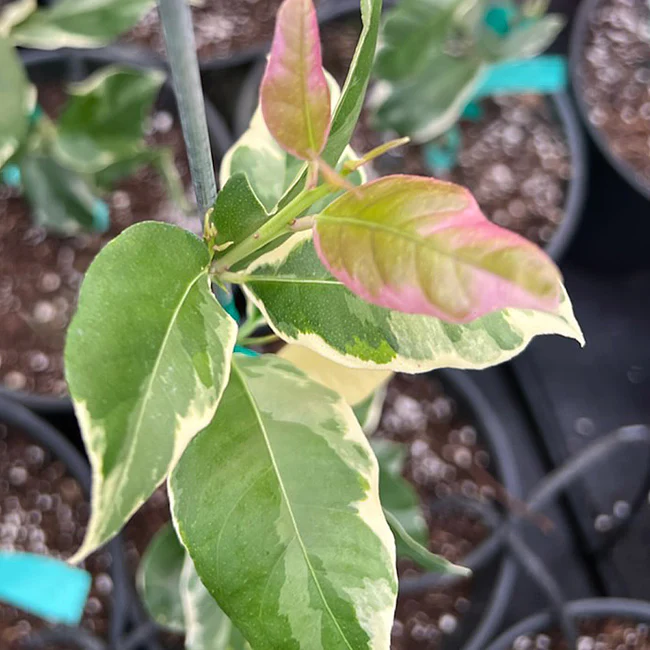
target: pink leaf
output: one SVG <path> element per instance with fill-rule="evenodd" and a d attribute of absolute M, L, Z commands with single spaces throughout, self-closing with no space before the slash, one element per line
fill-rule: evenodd
<path fill-rule="evenodd" d="M 326 144 L 331 122 L 330 93 L 323 70 L 318 23 L 312 0 L 284 0 L 278 12 L 272 48 L 260 91 L 260 98 L 263 115 L 268 129 L 282 148 L 301 159 L 310 160 L 317 158 Z"/>
<path fill-rule="evenodd" d="M 429 315 L 451 322 L 466 323 L 490 312 L 506 308 L 526 308 L 549 312 L 557 312 L 561 293 L 561 275 L 556 266 L 541 249 L 523 238 L 488 221 L 469 192 L 458 185 L 418 176 L 388 176 L 347 193 L 332 203 L 317 217 L 314 238 L 319 257 L 331 273 L 355 293 L 369 302 L 402 312 Z"/>

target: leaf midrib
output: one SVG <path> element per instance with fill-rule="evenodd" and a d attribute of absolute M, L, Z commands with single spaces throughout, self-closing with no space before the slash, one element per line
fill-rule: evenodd
<path fill-rule="evenodd" d="M 236 373 L 245 392 L 245 396 L 250 403 L 264 440 L 272 467 L 277 479 L 282 498 L 285 503 L 296 535 L 295 539 L 299 545 L 309 572 L 320 596 L 326 611 L 349 650 L 354 650 L 341 628 L 326 599 L 313 567 L 296 521 L 290 501 L 283 482 L 267 432 L 255 399 L 242 373 L 233 357 L 231 372 Z"/>
<path fill-rule="evenodd" d="M 173 313 L 162 341 L 143 396 L 136 423 L 129 438 L 130 445 L 126 460 L 121 473 L 119 482 L 114 492 L 117 496 L 122 489 L 129 469 L 132 462 L 139 431 L 143 421 L 147 403 L 151 396 L 153 384 L 158 371 L 173 329 L 181 310 L 190 292 L 202 276 L 207 276 L 207 269 L 203 268 L 199 274 L 190 282 Z"/>

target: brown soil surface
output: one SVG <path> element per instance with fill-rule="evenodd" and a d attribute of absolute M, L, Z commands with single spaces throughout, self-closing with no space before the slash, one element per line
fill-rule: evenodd
<path fill-rule="evenodd" d="M 636 172 L 641 182 L 650 187 L 650 10 L 645 0 L 604 0 L 590 16 L 583 57 L 578 70 L 580 91 L 588 107 L 588 119 L 601 133 L 614 156 L 629 164 Z"/>
<path fill-rule="evenodd" d="M 62 559 L 70 557 L 83 540 L 89 515 L 90 507 L 79 484 L 68 472 L 62 462 L 54 458 L 48 451 L 21 432 L 0 424 L 0 550 L 32 552 Z M 86 605 L 82 626 L 97 636 L 106 637 L 108 631 L 113 585 L 110 573 L 111 557 L 107 551 L 99 551 L 85 560 L 85 568 L 93 575 L 92 590 Z M 4 650 L 17 650 L 24 647 L 32 630 L 42 629 L 47 623 L 5 604 L 0 604 L 0 647 Z"/>
<path fill-rule="evenodd" d="M 167 221 L 190 229 L 199 227 L 198 219 L 186 217 L 168 198 L 162 180 L 152 169 L 146 168 L 124 181 L 107 198 L 111 213 L 111 228 L 106 234 L 83 234 L 70 238 L 63 238 L 48 234 L 32 224 L 26 202 L 11 188 L 0 186 L 0 384 L 7 388 L 45 395 L 61 396 L 68 392 L 63 373 L 63 351 L 66 331 L 75 309 L 78 291 L 85 271 L 94 257 L 105 244 L 135 222 L 153 219 Z M 165 111 L 156 111 L 152 117 L 148 141 L 153 145 L 170 146 L 175 153 L 176 163 L 185 183 L 189 186 L 189 172 L 180 126 L 172 115 Z M 49 115 L 57 115 L 65 99 L 60 86 L 40 87 L 39 100 Z"/>

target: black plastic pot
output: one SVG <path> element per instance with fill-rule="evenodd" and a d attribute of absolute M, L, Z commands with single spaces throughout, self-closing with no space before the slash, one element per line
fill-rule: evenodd
<path fill-rule="evenodd" d="M 555 113 L 561 124 L 567 139 L 572 167 L 572 176 L 568 186 L 564 207 L 565 217 L 544 249 L 556 262 L 563 258 L 579 228 L 584 210 L 588 171 L 587 164 L 587 150 L 582 130 L 570 97 L 565 92 L 549 96 Z M 259 61 L 251 70 L 248 77 L 243 83 L 237 102 L 233 127 L 235 137 L 239 137 L 248 127 L 251 118 L 258 104 L 258 93 L 265 67 L 265 61 Z M 331 20 L 343 18 L 351 13 L 342 11 Z"/>
<path fill-rule="evenodd" d="M 129 52 L 125 52 L 117 48 L 83 51 L 75 50 L 41 51 L 27 51 L 20 53 L 32 82 L 51 82 L 55 80 L 78 81 L 97 69 L 107 65 L 120 64 L 135 67 L 148 67 L 147 62 L 133 57 Z M 13 391 L 0 386 L 0 397 L 11 397 L 41 415 L 56 419 L 72 415 L 72 404 L 68 397 L 43 396 L 21 391 Z M 206 113 L 211 146 L 217 172 L 219 162 L 232 143 L 232 138 L 224 120 L 210 102 L 206 100 Z M 161 91 L 157 105 L 171 112 L 176 112 L 174 95 L 170 82 L 166 82 Z"/>
<path fill-rule="evenodd" d="M 0 398 L 0 423 L 17 428 L 62 461 L 71 474 L 80 484 L 87 498 L 90 498 L 91 474 L 90 467 L 84 458 L 60 432 L 15 401 Z M 122 635 L 126 620 L 128 600 L 127 593 L 127 581 L 121 540 L 117 536 L 107 547 L 111 555 L 112 561 L 110 571 L 113 583 L 113 598 L 109 636 L 109 642 L 114 645 Z M 81 639 L 91 635 L 69 628 L 56 628 L 52 633 L 72 637 L 76 635 Z"/>
<path fill-rule="evenodd" d="M 571 602 L 566 605 L 566 611 L 569 616 L 576 620 L 612 618 L 619 618 L 646 624 L 650 623 L 650 603 L 636 600 L 613 598 L 579 600 Z M 527 619 L 511 628 L 500 636 L 486 650 L 511 650 L 516 639 L 523 635 L 533 635 L 544 632 L 553 627 L 554 619 L 550 612 L 542 612 Z"/>
<path fill-rule="evenodd" d="M 650 200 L 650 185 L 641 180 L 633 167 L 613 154 L 604 137 L 598 128 L 594 126 L 588 118 L 588 107 L 581 91 L 580 70 L 581 63 L 589 28 L 589 18 L 602 2 L 602 0 L 582 0 L 576 17 L 571 35 L 570 48 L 570 71 L 577 105 L 583 122 L 586 126 L 590 136 L 613 169 L 619 174 L 639 193 L 648 200 Z"/>

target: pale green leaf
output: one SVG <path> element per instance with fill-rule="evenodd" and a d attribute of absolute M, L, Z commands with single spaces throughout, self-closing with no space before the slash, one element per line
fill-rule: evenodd
<path fill-rule="evenodd" d="M 297 234 L 273 251 L 256 260 L 243 278 L 247 295 L 254 300 L 275 332 L 286 341 L 304 345 L 337 362 L 352 367 L 380 368 L 413 373 L 446 367 L 479 369 L 501 363 L 515 356 L 525 348 L 534 336 L 545 334 L 558 334 L 585 343 L 580 328 L 575 319 L 569 298 L 564 294 L 557 314 L 511 309 L 502 310 L 463 325 L 445 323 L 432 317 L 398 313 L 365 302 L 353 294 L 324 268 L 315 252 L 310 232 Z"/>
<path fill-rule="evenodd" d="M 139 155 L 144 148 L 144 137 L 145 121 L 151 111 L 156 98 L 165 79 L 165 74 L 156 70 L 139 70 L 115 66 L 110 66 L 100 70 L 82 82 L 69 86 L 69 99 L 57 123 L 56 139 L 54 143 L 54 154 L 69 168 L 88 173 L 99 172 L 121 161 L 130 160 Z"/>
<path fill-rule="evenodd" d="M 106 208 L 94 193 L 84 178 L 77 172 L 63 167 L 54 158 L 28 154 L 20 161 L 23 189 L 28 200 L 34 223 L 50 231 L 63 236 L 71 236 L 82 230 L 105 230 L 108 224 L 104 221 L 100 223 L 96 217 L 98 206 L 102 206 L 102 218 L 106 213 Z"/>
<path fill-rule="evenodd" d="M 390 371 L 357 369 L 350 368 L 337 363 L 303 346 L 288 344 L 278 352 L 278 356 L 290 362 L 312 379 L 322 384 L 340 395 L 351 406 L 355 406 L 374 396 L 379 389 L 384 386 L 392 375 Z"/>
<path fill-rule="evenodd" d="M 36 0 L 13 0 L 0 9 L 0 37 L 4 38 L 9 37 L 13 28 L 28 18 L 33 13 L 37 10 L 38 5 Z"/>
<path fill-rule="evenodd" d="M 167 524 L 152 539 L 141 560 L 137 575 L 137 584 L 140 597 L 152 619 L 162 626 L 176 632 L 183 633 L 185 626 L 181 596 L 181 574 L 187 553 L 179 542 L 171 524 Z"/>
<path fill-rule="evenodd" d="M 204 243 L 189 232 L 167 224 L 147 222 L 132 226 L 105 247 L 89 268 L 81 289 L 78 310 L 70 326 L 65 349 L 66 377 L 93 470 L 92 509 L 86 537 L 73 562 L 81 559 L 113 537 L 169 473 L 194 435 L 212 420 L 228 377 L 230 360 L 236 337 L 236 325 L 213 297 L 208 276 L 209 253 Z"/>
<path fill-rule="evenodd" d="M 349 407 L 340 396 L 311 380 L 289 363 L 274 356 L 248 357 L 236 355 L 226 393 L 212 423 L 191 443 L 171 476 L 172 513 L 182 541 L 191 555 L 202 581 L 256 650 L 271 650 L 275 648 L 388 650 L 397 589 L 394 544 L 379 504 L 376 460 Z"/>
<path fill-rule="evenodd" d="M 16 43 L 22 46 L 48 50 L 58 49 L 63 47 L 92 48 L 107 45 L 116 39 L 119 35 L 133 27 L 155 4 L 155 0 L 58 0 L 49 7 L 40 9 L 31 15 L 12 30 L 12 37 Z"/>
<path fill-rule="evenodd" d="M 0 169 L 15 154 L 27 135 L 29 123 L 28 118 L 33 105 L 33 96 L 23 66 L 17 53 L 8 39 L 0 37 L 0 104 L 1 108 L 0 113 Z"/>
<path fill-rule="evenodd" d="M 353 409 L 355 416 L 359 422 L 365 434 L 369 436 L 375 432 L 380 420 L 382 411 L 386 396 L 386 386 L 382 386 L 364 400 L 355 405 Z"/>
<path fill-rule="evenodd" d="M 515 60 L 531 58 L 536 56 L 545 51 L 553 42 L 566 24 L 564 17 L 558 14 L 551 14 L 536 20 L 527 21 L 523 25 L 517 26 L 500 42 L 498 52 L 500 59 L 505 60 L 513 59 Z"/>

